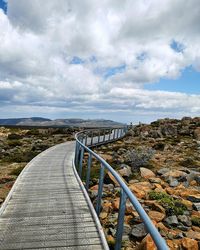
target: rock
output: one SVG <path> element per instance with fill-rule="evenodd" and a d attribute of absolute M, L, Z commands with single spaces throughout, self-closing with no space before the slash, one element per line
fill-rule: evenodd
<path fill-rule="evenodd" d="M 168 172 L 170 170 L 167 168 L 161 168 L 161 169 L 157 171 L 158 176 L 159 175 L 162 175 Z"/>
<path fill-rule="evenodd" d="M 187 232 L 186 235 L 187 237 L 193 239 L 200 240 L 200 233 L 192 230 L 191 230 Z"/>
<path fill-rule="evenodd" d="M 142 223 L 135 225 L 132 227 L 131 236 L 138 238 L 141 238 L 147 235 L 147 233 L 145 227 L 143 223 Z"/>
<path fill-rule="evenodd" d="M 195 240 L 188 238 L 184 237 L 186 238 L 183 238 L 181 242 L 182 244 L 183 249 L 188 250 L 198 250 L 198 242 Z"/>
<path fill-rule="evenodd" d="M 187 198 L 187 200 L 192 201 L 190 202 L 199 203 L 200 201 L 200 194 L 195 194 L 197 195 L 189 195 Z"/>
<path fill-rule="evenodd" d="M 112 200 L 112 206 L 113 210 L 118 210 L 119 209 L 120 199 L 121 198 L 114 198 L 116 199 Z"/>
<path fill-rule="evenodd" d="M 198 185 L 199 184 L 200 186 L 200 176 L 196 175 L 194 178 Z"/>
<path fill-rule="evenodd" d="M 92 200 L 96 198 L 98 194 L 98 191 L 96 190 L 91 190 L 89 191 L 90 197 Z"/>
<path fill-rule="evenodd" d="M 130 175 L 132 175 L 131 167 L 127 166 L 129 165 L 122 164 L 123 166 L 124 167 L 119 170 L 118 171 L 121 176 L 126 177 L 130 177 Z"/>
<path fill-rule="evenodd" d="M 192 202 L 184 199 L 183 200 L 182 198 L 181 203 L 186 206 L 188 210 L 192 210 L 192 206 L 193 206 Z"/>
<path fill-rule="evenodd" d="M 194 139 L 199 140 L 200 140 L 200 127 L 199 127 L 195 129 L 194 132 Z"/>
<path fill-rule="evenodd" d="M 200 211 L 200 203 L 193 203 L 193 209 L 197 211 Z"/>
<path fill-rule="evenodd" d="M 160 178 L 156 177 L 152 177 L 150 178 L 149 179 L 149 180 L 151 183 L 160 184 L 162 183 L 162 180 Z"/>
<path fill-rule="evenodd" d="M 3 203 L 4 200 L 0 198 L 0 204 Z"/>
<path fill-rule="evenodd" d="M 175 240 L 166 240 L 167 244 L 168 245 L 170 250 L 179 250 L 181 245 L 181 240 L 179 239 Z"/>
<path fill-rule="evenodd" d="M 171 170 L 169 171 L 162 175 L 164 176 L 161 176 L 167 179 L 169 176 L 176 178 L 178 178 L 183 177 L 187 175 L 185 172 L 178 170 Z"/>
<path fill-rule="evenodd" d="M 184 225 L 188 227 L 191 227 L 192 225 L 192 223 L 190 217 L 185 215 L 179 215 L 178 218 L 179 221 Z"/>
<path fill-rule="evenodd" d="M 106 154 L 100 154 L 101 157 L 106 161 L 112 161 L 113 158 L 112 155 Z"/>
<path fill-rule="evenodd" d="M 146 179 L 153 177 L 155 177 L 155 174 L 150 170 L 146 168 L 142 167 L 140 169 L 141 176 Z"/>
<path fill-rule="evenodd" d="M 165 218 L 165 214 L 162 213 L 157 211 L 150 211 L 148 214 L 151 219 L 157 221 L 155 222 L 160 222 L 161 221 Z"/>
<path fill-rule="evenodd" d="M 106 218 L 107 218 L 108 214 L 107 212 L 101 212 L 99 217 L 101 218 L 99 219 L 103 219 L 102 220 Z"/>
<path fill-rule="evenodd" d="M 114 184 L 115 186 L 119 186 L 118 182 L 116 180 L 113 175 L 109 172 L 105 175 L 104 179 L 104 183 L 107 184 Z"/>
<path fill-rule="evenodd" d="M 170 216 L 165 219 L 165 223 L 169 226 L 177 226 L 178 225 L 178 221 L 176 216 L 174 215 L 172 216 Z"/>
<path fill-rule="evenodd" d="M 129 185 L 130 190 L 135 194 L 137 198 L 141 199 L 145 198 L 148 192 L 151 191 L 152 187 L 152 185 L 148 182 L 140 182 L 133 184 Z"/>
<path fill-rule="evenodd" d="M 131 232 L 132 228 L 131 230 L 131 226 L 125 223 L 124 222 L 123 232 L 123 236 L 127 236 L 125 235 L 129 236 Z"/>
<path fill-rule="evenodd" d="M 192 228 L 186 226 L 181 223 L 178 223 L 180 224 L 176 227 L 182 231 L 187 231 Z"/>
<path fill-rule="evenodd" d="M 175 187 L 179 185 L 179 182 L 176 180 L 178 179 L 176 179 L 171 176 L 170 176 L 165 179 L 169 184 L 170 187 Z"/>
<path fill-rule="evenodd" d="M 115 240 L 113 236 L 111 235 L 107 235 L 106 238 L 108 243 L 108 245 L 113 246 L 114 246 L 115 242 Z"/>
<path fill-rule="evenodd" d="M 137 247 L 137 250 L 157 250 L 157 248 L 153 240 L 150 235 L 151 234 L 148 234 Z"/>

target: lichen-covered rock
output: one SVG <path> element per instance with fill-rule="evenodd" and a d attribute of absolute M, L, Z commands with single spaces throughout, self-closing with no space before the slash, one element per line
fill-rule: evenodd
<path fill-rule="evenodd" d="M 154 175 L 156 174 L 152 173 L 154 172 L 149 169 L 142 167 L 140 169 L 141 176 L 146 179 L 148 179 L 156 176 Z"/>
<path fill-rule="evenodd" d="M 147 232 L 143 223 L 141 223 L 136 225 L 135 225 L 132 227 L 131 236 L 138 238 L 142 238 L 147 235 Z"/>

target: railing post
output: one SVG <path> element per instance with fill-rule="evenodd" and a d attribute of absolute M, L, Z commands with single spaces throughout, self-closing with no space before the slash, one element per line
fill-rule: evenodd
<path fill-rule="evenodd" d="M 117 128 L 117 140 L 119 136 L 119 128 Z"/>
<path fill-rule="evenodd" d="M 116 129 L 114 129 L 113 139 L 115 139 L 115 137 Z"/>
<path fill-rule="evenodd" d="M 109 142 L 111 137 L 112 131 L 112 129 L 110 129 L 109 132 L 109 136 L 108 140 Z"/>
<path fill-rule="evenodd" d="M 93 154 L 89 153 L 88 160 L 87 170 L 86 181 L 86 188 L 87 192 L 89 188 L 90 175 L 91 165 L 92 159 L 92 155 Z"/>
<path fill-rule="evenodd" d="M 76 150 L 77 150 L 75 162 L 76 168 L 78 168 L 79 159 L 80 151 L 80 146 L 78 142 L 77 141 L 77 146 Z"/>
<path fill-rule="evenodd" d="M 85 135 L 85 144 L 87 147 L 87 132 Z"/>
<path fill-rule="evenodd" d="M 124 218 L 126 206 L 126 202 L 127 196 L 123 189 L 121 189 L 120 198 L 119 210 L 118 219 L 117 229 L 115 245 L 115 250 L 120 250 L 121 248 L 122 237 L 123 233 L 124 223 Z"/>
<path fill-rule="evenodd" d="M 104 129 L 103 142 L 105 142 L 105 136 L 106 130 Z"/>
<path fill-rule="evenodd" d="M 91 133 L 91 146 L 93 143 L 93 130 Z"/>
<path fill-rule="evenodd" d="M 96 211 L 96 212 L 99 217 L 101 206 L 101 201 L 103 189 L 104 172 L 104 168 L 105 168 L 103 164 L 101 164 L 100 174 L 99 181 L 98 194 L 97 198 Z"/>
<path fill-rule="evenodd" d="M 81 153 L 79 165 L 79 171 L 78 171 L 79 173 L 80 179 L 82 175 L 82 169 L 83 159 L 84 153 L 84 149 L 82 146 L 81 151 Z"/>
<path fill-rule="evenodd" d="M 100 131 L 99 129 L 98 136 L 98 144 L 100 141 Z"/>

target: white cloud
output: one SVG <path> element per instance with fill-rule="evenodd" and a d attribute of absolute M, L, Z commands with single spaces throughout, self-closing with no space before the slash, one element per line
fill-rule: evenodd
<path fill-rule="evenodd" d="M 34 0 L 30 1 L 24 0 L 8 0 L 8 11 L 6 16 L 0 9 L 0 103 L 8 105 L 30 105 L 34 106 L 45 105 L 64 109 L 65 105 L 75 112 L 83 105 L 86 110 L 103 112 L 111 107 L 113 111 L 133 112 L 133 110 L 153 112 L 160 110 L 164 112 L 194 113 L 199 114 L 200 110 L 199 95 L 193 95 L 160 91 L 148 91 L 144 89 L 144 84 L 158 82 L 160 78 L 174 79 L 180 76 L 182 70 L 191 64 L 195 69 L 200 71 L 200 33 L 199 29 L 200 15 L 200 6 L 198 0 L 191 0 L 184 3 L 180 0 L 175 1 L 169 0 L 163 0 L 161 5 L 159 0 L 138 0 L 134 1 L 108 0 L 99 1 L 89 0 L 56 0 Z M 105 70 L 125 65 L 125 69 L 105 79 Z M 184 50 L 179 53 L 170 47 L 172 40 L 184 45 Z M 80 57 L 84 62 L 83 64 L 70 64 L 74 56 Z M 90 60 L 93 56 L 94 60 Z"/>

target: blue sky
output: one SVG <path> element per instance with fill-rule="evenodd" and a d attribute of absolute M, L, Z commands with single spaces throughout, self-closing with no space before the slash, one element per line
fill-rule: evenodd
<path fill-rule="evenodd" d="M 1 0 L 0 2 L 0 30 L 0 118 L 42 116 L 52 118 L 78 117 L 83 118 L 103 118 L 136 123 L 140 121 L 147 122 L 160 118 L 168 117 L 179 118 L 186 116 L 200 116 L 200 32 L 199 28 L 200 18 L 200 9 L 199 0 L 191 0 L 183 5 L 181 1 L 166 0 L 160 5 L 160 0 L 137 0 L 117 1 L 78 0 L 74 1 L 58 0 L 41 0 L 42 8 L 39 0 L 8 0 L 8 6 Z M 181 12 L 181 18 L 176 14 Z"/>
<path fill-rule="evenodd" d="M 198 72 L 191 67 L 187 67 L 189 68 L 184 69 L 180 76 L 176 79 L 160 79 L 159 82 L 154 83 L 145 85 L 145 89 L 152 90 L 160 90 L 169 91 L 186 93 L 195 94 L 200 94 L 200 72 Z"/>
<path fill-rule="evenodd" d="M 0 0 L 0 8 L 4 10 L 4 12 L 6 12 L 7 6 L 7 4 L 2 0 Z"/>

